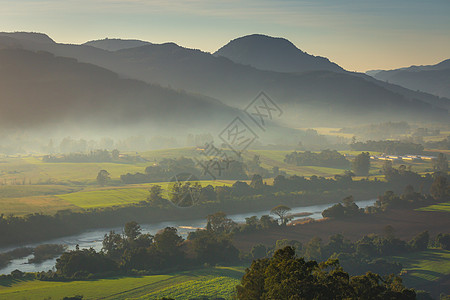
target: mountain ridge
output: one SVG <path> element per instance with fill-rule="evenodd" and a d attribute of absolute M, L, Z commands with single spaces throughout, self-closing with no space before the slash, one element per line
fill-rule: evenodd
<path fill-rule="evenodd" d="M 378 80 L 397 84 L 406 88 L 426 92 L 441 97 L 450 98 L 450 58 L 433 65 L 413 66 L 391 70 L 381 70 L 375 73 L 367 72 L 371 76 Z"/>
<path fill-rule="evenodd" d="M 80 61 L 94 64 L 113 71 L 125 78 L 132 78 L 205 95 L 221 100 L 225 104 L 243 109 L 260 91 L 264 91 L 275 99 L 286 111 L 284 119 L 290 126 L 301 127 L 330 123 L 345 124 L 349 122 L 379 122 L 381 117 L 384 120 L 416 118 L 426 120 L 448 119 L 448 110 L 439 108 L 438 97 L 412 91 L 374 79 L 364 74 L 354 74 L 349 72 L 311 71 L 300 73 L 286 73 L 261 70 L 234 62 L 224 57 L 218 57 L 200 50 L 185 48 L 172 43 L 146 45 L 112 52 L 84 45 L 44 44 L 21 41 L 23 47 L 36 51 L 48 51 L 58 56 L 73 57 Z"/>

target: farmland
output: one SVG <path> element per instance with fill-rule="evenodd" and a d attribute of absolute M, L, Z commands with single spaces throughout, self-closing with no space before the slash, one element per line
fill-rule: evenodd
<path fill-rule="evenodd" d="M 41 156 L 7 156 L 0 158 L 0 204 L 2 208 L 1 213 L 8 214 L 23 215 L 37 212 L 47 214 L 53 214 L 59 210 L 70 209 L 74 211 L 84 209 L 131 204 L 145 200 L 148 194 L 148 190 L 152 184 L 124 185 L 120 182 L 120 175 L 128 173 L 145 172 L 146 167 L 165 158 L 178 158 L 183 156 L 189 158 L 199 157 L 200 152 L 194 148 L 178 148 L 174 149 L 146 151 L 138 154 L 146 161 L 123 163 L 74 163 L 44 162 Z M 289 175 L 331 177 L 345 172 L 346 168 L 333 168 L 314 166 L 297 166 L 284 163 L 285 155 L 293 151 L 281 150 L 249 150 L 242 155 L 245 160 L 251 160 L 255 154 L 260 156 L 261 166 L 269 170 L 275 167 Z M 103 187 L 98 186 L 96 180 L 97 173 L 103 169 L 108 170 L 113 186 Z M 431 162 L 400 162 L 412 167 L 413 171 L 424 173 L 432 170 Z M 383 180 L 382 167 L 383 161 L 372 161 L 369 178 Z M 233 181 L 218 180 L 200 182 L 204 185 L 212 184 L 213 186 L 233 183 Z M 359 153 L 354 151 L 340 151 L 346 154 L 354 155 Z M 269 184 L 273 181 L 269 178 L 265 180 Z M 356 181 L 366 177 L 355 177 Z M 164 187 L 168 184 L 158 183 Z M 230 151 L 226 150 L 227 154 L 231 155 Z M 398 168 L 399 163 L 393 165 Z"/>
<path fill-rule="evenodd" d="M 57 195 L 57 197 L 74 205 L 85 209 L 89 208 L 102 207 L 131 204 L 146 200 L 149 193 L 148 190 L 153 185 L 159 185 L 166 191 L 170 183 L 166 182 L 162 182 L 160 183 L 149 184 L 131 185 L 123 188 L 104 188 L 93 190 L 88 190 L 67 194 Z M 227 180 L 221 180 L 219 181 L 197 181 L 200 185 L 205 186 L 210 184 L 214 186 L 230 185 L 235 181 Z"/>
<path fill-rule="evenodd" d="M 158 299 L 164 297 L 172 297 L 176 299 L 184 299 L 187 297 L 211 296 L 220 297 L 227 299 L 232 299 L 235 287 L 238 283 L 244 272 L 245 267 L 240 266 L 238 267 L 217 267 L 205 268 L 197 270 L 180 272 L 164 275 L 157 275 L 133 277 L 120 277 L 87 281 L 58 282 L 36 281 L 38 280 L 0 282 L 0 298 L 15 299 L 60 299 L 66 296 L 82 295 L 87 299 Z"/>

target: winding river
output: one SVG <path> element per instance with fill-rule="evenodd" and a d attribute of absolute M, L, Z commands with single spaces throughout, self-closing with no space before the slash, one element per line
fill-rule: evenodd
<path fill-rule="evenodd" d="M 69 250 L 74 249 L 77 244 L 82 248 L 93 248 L 98 251 L 102 248 L 102 241 L 105 234 L 112 230 L 118 233 L 123 231 L 123 227 L 117 227 L 113 228 L 103 228 L 86 231 L 80 234 L 45 241 L 26 245 L 28 247 L 35 247 L 41 244 L 63 244 L 67 245 Z M 155 234 L 159 230 L 166 227 L 176 227 L 179 233 L 185 237 L 189 232 L 206 226 L 206 219 L 191 220 L 163 222 L 148 224 L 140 224 L 143 233 Z M 56 258 L 45 261 L 39 264 L 29 264 L 27 260 L 33 256 L 18 259 L 12 260 L 8 266 L 0 270 L 0 274 L 8 274 L 12 271 L 17 269 L 26 272 L 36 272 L 52 270 L 56 262 Z M 320 205 L 294 207 L 290 212 L 291 214 L 306 213 L 312 213 L 307 218 L 319 219 L 323 210 L 334 204 L 324 204 Z M 262 217 L 260 216 L 270 214 L 269 210 L 259 211 L 247 213 L 230 215 L 227 217 L 238 223 L 245 222 L 245 218 L 253 216 Z M 361 208 L 364 208 L 375 203 L 375 199 L 354 202 Z M 0 252 L 5 252 L 13 249 L 14 247 L 0 249 Z"/>

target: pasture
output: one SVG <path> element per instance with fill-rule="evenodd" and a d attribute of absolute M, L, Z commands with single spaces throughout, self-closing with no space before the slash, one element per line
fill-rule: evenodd
<path fill-rule="evenodd" d="M 437 211 L 450 212 L 450 202 L 443 202 L 445 203 L 441 203 L 424 207 L 417 209 L 419 211 Z"/>
<path fill-rule="evenodd" d="M 393 261 L 398 262 L 403 265 L 402 277 L 405 285 L 410 287 L 414 287 L 417 289 L 422 289 L 435 291 L 435 289 L 445 288 L 439 284 L 440 280 L 450 275 L 450 251 L 439 249 L 428 249 L 428 250 L 412 253 L 400 256 L 393 256 L 389 258 Z"/>
<path fill-rule="evenodd" d="M 159 299 L 163 297 L 172 297 L 176 299 L 184 299 L 194 297 L 207 296 L 222 297 L 226 299 L 232 299 L 236 286 L 239 282 L 244 272 L 245 267 L 240 266 L 236 267 L 213 267 L 196 270 L 172 273 L 173 274 L 129 277 L 119 277 L 87 281 L 55 282 L 32 280 L 17 280 L 0 282 L 0 298 L 5 299 L 61 299 L 66 296 L 83 295 L 85 299 Z M 183 294 L 183 298 L 179 297 Z"/>
<path fill-rule="evenodd" d="M 120 175 L 128 173 L 145 172 L 146 167 L 165 158 L 176 158 L 184 156 L 190 158 L 198 157 L 204 158 L 199 150 L 191 147 L 148 151 L 139 153 L 139 155 L 147 160 L 143 162 L 123 163 L 55 163 L 43 162 L 41 156 L 18 156 L 2 157 L 0 164 L 0 213 L 22 215 L 33 213 L 53 214 L 59 210 L 67 209 L 76 210 L 137 203 L 146 199 L 148 194 L 148 190 L 152 184 L 128 185 L 120 185 Z M 250 150 L 242 154 L 245 160 L 252 160 L 254 155 L 260 155 L 261 166 L 270 170 L 275 166 L 289 175 L 295 175 L 309 177 L 313 175 L 327 177 L 345 173 L 346 168 L 333 168 L 314 166 L 297 166 L 284 163 L 285 155 L 293 151 L 277 150 Z M 394 162 L 394 167 L 404 164 L 412 167 L 413 171 L 423 173 L 432 171 L 431 162 Z M 98 172 L 101 168 L 107 170 L 115 186 L 101 187 L 97 185 L 96 179 Z M 369 178 L 383 179 L 382 170 L 383 161 L 371 161 L 371 168 Z M 200 182 L 204 186 L 210 183 L 214 186 L 233 183 L 234 181 L 217 180 Z M 360 152 L 342 151 L 340 152 L 354 155 Z M 157 183 L 165 188 L 168 183 Z M 366 177 L 356 177 L 353 179 L 357 180 Z M 227 154 L 231 155 L 230 150 L 225 150 Z M 272 179 L 268 178 L 266 182 L 270 183 Z"/>
<path fill-rule="evenodd" d="M 103 188 L 92 190 L 85 190 L 69 194 L 55 195 L 59 198 L 76 206 L 86 209 L 100 207 L 104 207 L 137 203 L 141 201 L 146 201 L 147 197 L 149 194 L 149 190 L 152 185 L 160 185 L 166 194 L 170 184 L 168 181 L 148 184 L 130 185 L 126 187 Z M 232 185 L 235 181 L 227 180 L 207 181 L 197 181 L 202 186 L 210 185 L 214 186 Z"/>

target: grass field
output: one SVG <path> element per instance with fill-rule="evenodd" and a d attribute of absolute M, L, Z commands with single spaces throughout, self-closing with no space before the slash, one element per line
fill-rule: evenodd
<path fill-rule="evenodd" d="M 450 212 L 450 202 L 444 202 L 446 203 L 441 203 L 425 207 L 417 209 L 417 210 L 422 211 L 439 211 Z"/>
<path fill-rule="evenodd" d="M 123 277 L 86 281 L 60 282 L 36 281 L 38 280 L 0 282 L 0 299 L 60 299 L 66 296 L 83 295 L 85 299 L 159 299 L 163 297 L 171 297 L 177 299 L 185 299 L 202 296 L 211 296 L 222 297 L 226 299 L 231 299 L 234 294 L 235 287 L 239 282 L 244 272 L 245 267 L 241 266 L 237 267 L 219 267 L 207 268 L 191 271 L 179 272 L 166 275 L 157 275 L 137 277 Z"/>
<path fill-rule="evenodd" d="M 148 160 L 147 162 L 131 163 L 45 163 L 40 156 L 30 156 L 2 157 L 0 164 L 0 213 L 21 215 L 38 212 L 50 214 L 62 209 L 72 209 L 72 210 L 129 204 L 138 202 L 146 199 L 151 184 L 143 185 L 128 185 L 124 187 L 115 187 L 101 188 L 96 183 L 96 177 L 99 170 L 104 169 L 108 171 L 112 179 L 118 182 L 120 175 L 128 173 L 144 172 L 145 168 L 154 162 L 166 158 L 191 157 L 203 157 L 197 149 L 192 148 L 182 148 L 147 151 L 138 154 Z M 328 177 L 344 173 L 347 168 L 331 168 L 315 166 L 296 166 L 284 163 L 285 155 L 293 151 L 269 150 L 250 150 L 243 154 L 245 159 L 250 160 L 255 155 L 260 155 L 261 166 L 270 170 L 275 166 L 289 175 L 296 175 L 308 177 L 314 175 Z M 384 179 L 381 170 L 383 161 L 371 161 L 370 179 Z M 401 162 L 412 167 L 413 171 L 423 173 L 431 170 L 431 162 Z M 221 185 L 234 183 L 220 180 L 203 184 Z M 352 151 L 342 151 L 340 152 L 354 155 L 360 153 Z M 395 163 L 394 167 L 398 167 L 400 163 Z M 271 183 L 271 179 L 265 181 Z"/>
<path fill-rule="evenodd" d="M 149 190 L 152 185 L 160 185 L 166 192 L 170 183 L 166 182 L 162 182 L 159 183 L 132 185 L 127 187 L 109 188 L 103 188 L 95 190 L 89 190 L 66 194 L 56 195 L 58 198 L 76 206 L 86 209 L 90 208 L 103 207 L 131 204 L 146 200 L 149 194 Z M 202 186 L 210 185 L 214 186 L 232 185 L 235 181 L 227 180 L 218 180 L 214 181 L 197 181 Z"/>
<path fill-rule="evenodd" d="M 419 289 L 425 289 L 441 278 L 450 275 L 450 251 L 439 249 L 429 249 L 424 251 L 412 253 L 401 256 L 396 256 L 389 258 L 392 260 L 400 263 L 404 266 L 403 270 L 407 273 L 402 275 L 405 285 Z"/>

